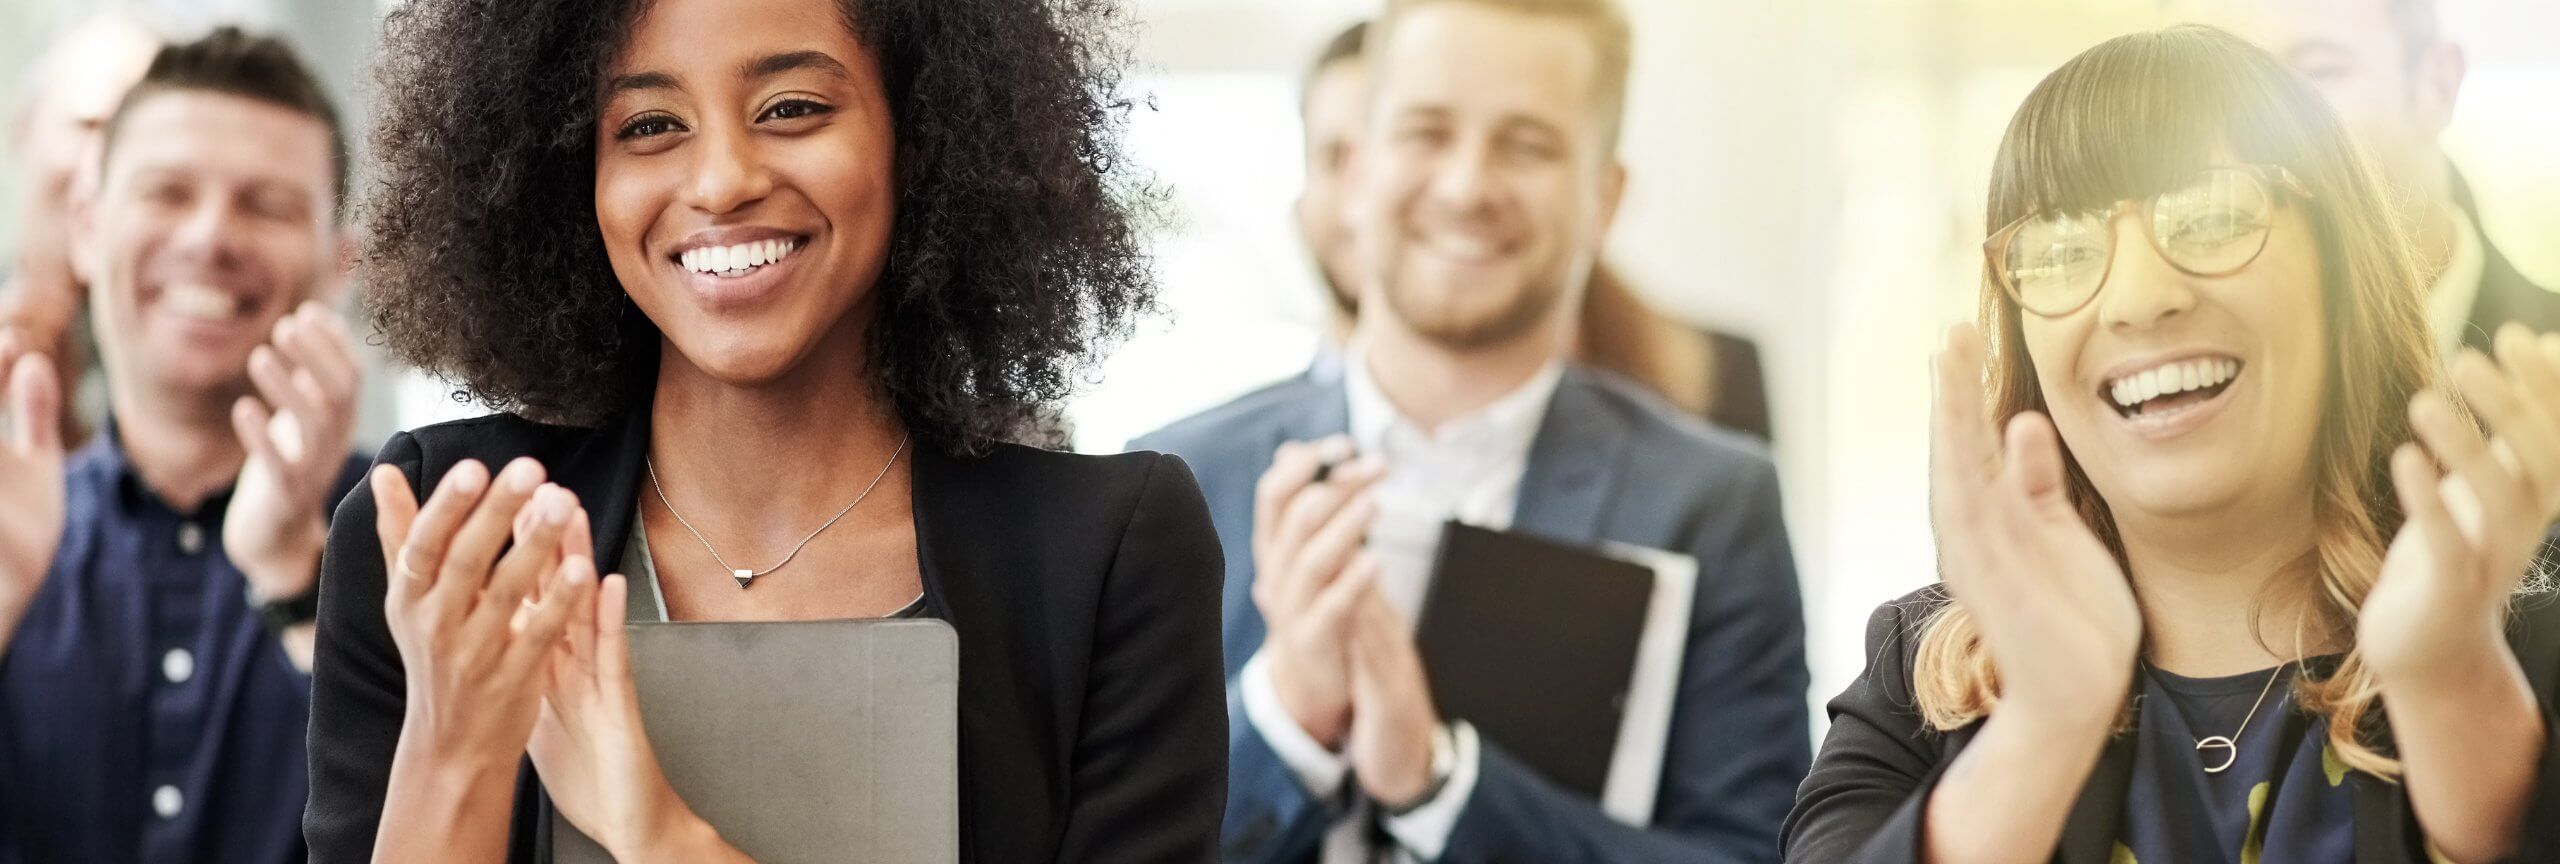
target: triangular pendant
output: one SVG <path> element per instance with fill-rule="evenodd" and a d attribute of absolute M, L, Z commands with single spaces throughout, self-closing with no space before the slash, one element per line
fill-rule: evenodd
<path fill-rule="evenodd" d="M 737 583 L 739 588 L 743 590 L 748 588 L 755 576 L 750 570 L 741 569 L 733 570 L 733 577 Z"/>

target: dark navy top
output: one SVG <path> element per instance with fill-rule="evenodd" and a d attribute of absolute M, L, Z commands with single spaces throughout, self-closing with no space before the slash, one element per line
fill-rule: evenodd
<path fill-rule="evenodd" d="M 67 463 L 67 526 L 52 565 L 0 660 L 0 864 L 52 862 L 296 862 L 305 857 L 299 824 L 308 789 L 305 738 L 312 679 L 295 669 L 248 599 L 248 583 L 220 551 L 227 489 L 185 515 L 158 499 L 131 470 L 109 424 Z M 327 502 L 331 509 L 360 478 L 368 460 L 351 456 Z"/>
<path fill-rule="evenodd" d="M 2281 673 L 2273 669 L 2210 679 L 2188 678 L 2145 666 L 2141 679 L 2133 769 L 2123 816 L 2123 835 L 2114 859 L 2121 864 L 2331 864 L 2354 860 L 2354 796 L 2345 779 L 2348 769 L 2328 746 L 2326 720 L 2300 717 L 2290 688 L 2299 665 L 2290 665 Z M 2235 737 L 2237 751 L 2228 769 L 2214 774 L 2204 770 L 2227 757 L 2223 750 L 2198 751 L 2196 741 L 2212 736 Z M 2262 690 L 2266 701 L 2240 730 Z M 2280 675 L 2268 691 L 2269 676 Z"/>

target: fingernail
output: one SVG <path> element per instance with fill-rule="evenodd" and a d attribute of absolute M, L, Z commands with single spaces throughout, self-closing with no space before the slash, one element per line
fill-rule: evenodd
<path fill-rule="evenodd" d="M 538 485 L 537 474 L 537 464 L 529 458 L 519 458 L 503 469 L 502 482 L 508 490 L 521 493 L 528 493 Z"/>
<path fill-rule="evenodd" d="M 569 508 L 561 495 L 558 487 L 550 484 L 545 484 L 535 491 L 537 519 L 546 527 L 558 527 L 567 521 Z"/>

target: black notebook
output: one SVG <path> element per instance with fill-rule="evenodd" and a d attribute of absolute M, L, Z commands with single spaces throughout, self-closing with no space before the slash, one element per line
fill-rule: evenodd
<path fill-rule="evenodd" d="M 1418 617 L 1416 638 L 1437 708 L 1445 718 L 1461 720 L 1554 783 L 1598 802 L 1602 797 L 1624 720 L 1656 577 L 1653 569 L 1595 551 L 1532 537 L 1449 522 L 1444 529 L 1429 586 Z"/>

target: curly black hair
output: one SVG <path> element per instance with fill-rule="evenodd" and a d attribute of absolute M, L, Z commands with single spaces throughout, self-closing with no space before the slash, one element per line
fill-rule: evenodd
<path fill-rule="evenodd" d="M 1114 0 L 838 0 L 857 37 L 879 57 L 892 112 L 898 205 L 869 344 L 872 364 L 915 437 L 963 453 L 997 442 L 1038 440 L 1079 378 L 1156 306 L 1153 276 L 1139 237 L 1164 195 L 1127 165 L 1118 147 L 1131 102 L 1121 94 L 1128 22 Z M 374 176 L 359 206 L 371 235 L 364 262 L 371 320 L 392 353 L 459 385 L 488 407 L 553 422 L 589 425 L 645 402 L 661 337 L 620 286 L 608 263 L 592 201 L 599 79 L 645 0 L 410 0 L 386 18 L 375 79 Z"/>

